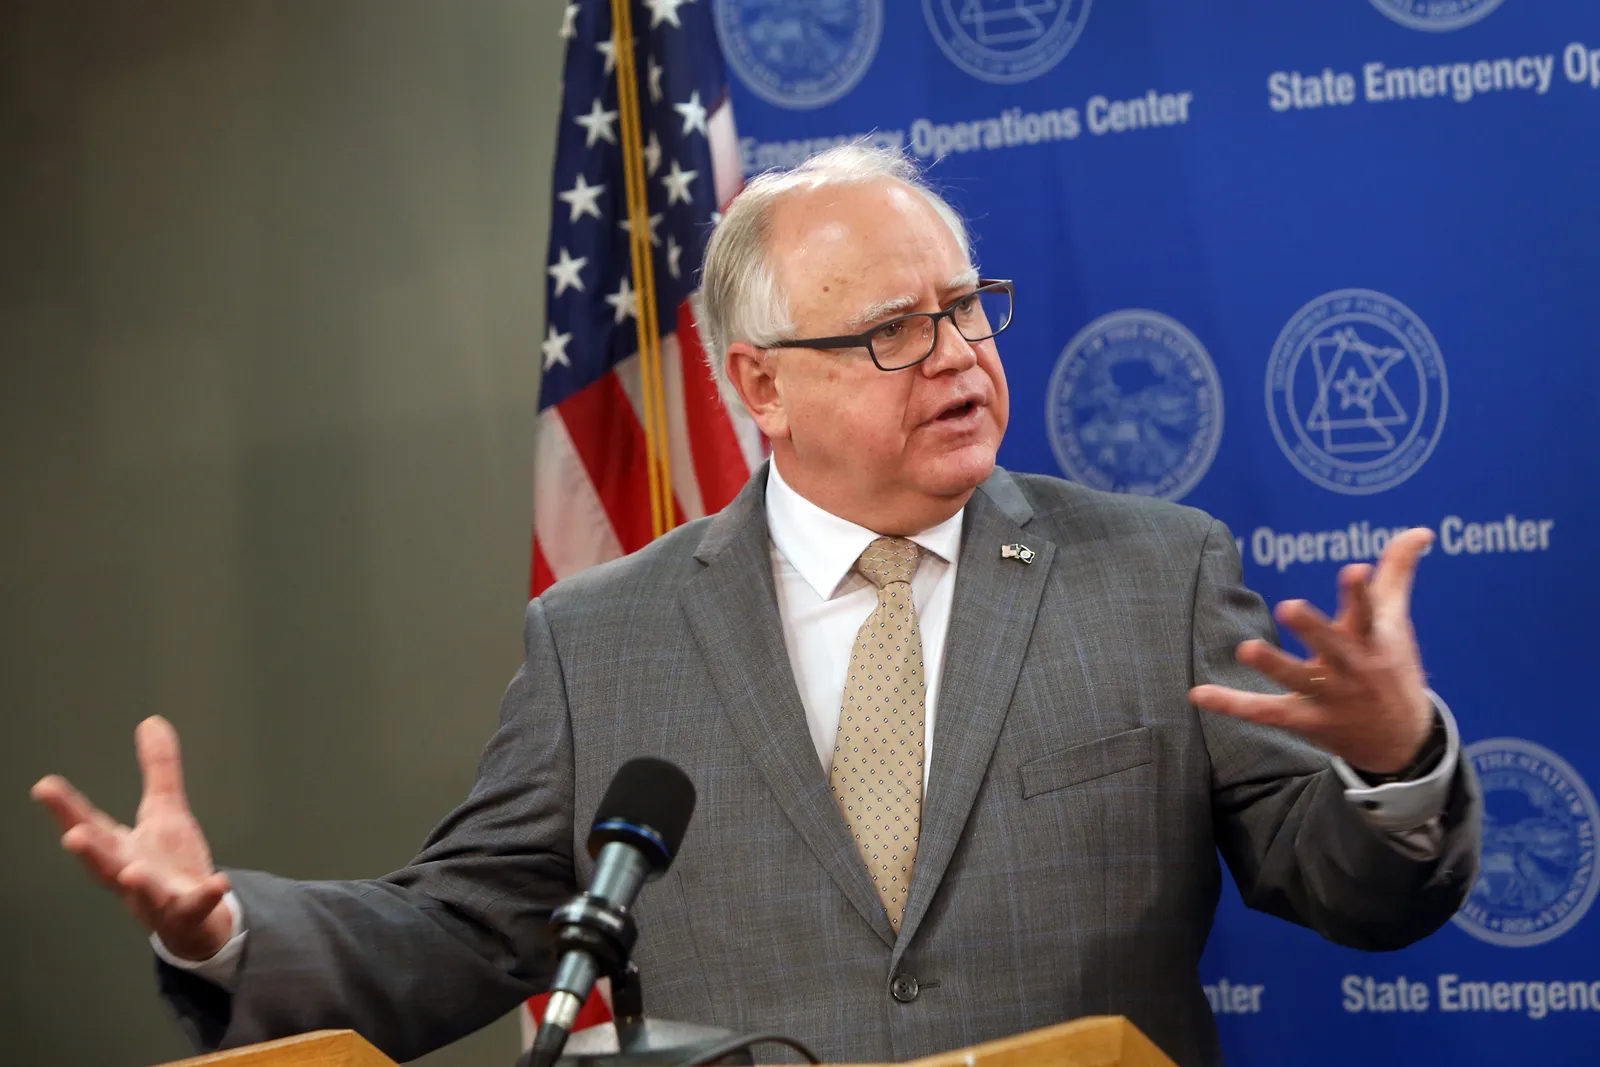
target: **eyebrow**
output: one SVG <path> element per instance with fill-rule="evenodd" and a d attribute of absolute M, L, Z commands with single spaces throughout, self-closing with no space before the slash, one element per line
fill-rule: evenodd
<path fill-rule="evenodd" d="M 914 310 L 918 300 L 916 296 L 908 294 L 870 304 L 847 322 L 847 328 L 861 328 L 874 321 Z M 948 280 L 942 288 L 947 292 L 974 287 L 979 279 L 979 271 L 974 267 L 968 267 Z"/>
<path fill-rule="evenodd" d="M 875 321 L 913 310 L 919 299 L 913 295 L 903 295 L 890 299 L 876 302 L 869 305 L 848 321 L 847 328 L 853 329 L 862 328 Z"/>
<path fill-rule="evenodd" d="M 975 287 L 980 279 L 980 273 L 976 267 L 970 266 L 961 272 L 951 277 L 945 284 L 945 290 L 950 291 Z"/>

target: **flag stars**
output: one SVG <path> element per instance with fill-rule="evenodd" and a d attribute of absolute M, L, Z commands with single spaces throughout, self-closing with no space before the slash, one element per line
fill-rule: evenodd
<path fill-rule="evenodd" d="M 663 97 L 663 91 L 661 85 L 661 79 L 665 69 L 650 56 L 647 59 L 647 81 L 648 93 L 652 104 L 659 104 Z"/>
<path fill-rule="evenodd" d="M 651 13 L 651 29 L 655 28 L 664 22 L 669 23 L 676 28 L 682 28 L 678 15 L 678 8 L 693 0 L 643 0 Z"/>
<path fill-rule="evenodd" d="M 563 22 L 559 34 L 561 38 L 570 40 L 576 33 L 576 20 L 581 6 L 577 3 L 569 3 L 564 9 Z"/>
<path fill-rule="evenodd" d="M 557 198 L 567 203 L 571 207 L 570 223 L 574 223 L 586 213 L 598 219 L 603 218 L 598 206 L 598 198 L 605 190 L 605 185 L 589 185 L 580 172 L 573 188 L 557 194 Z"/>
<path fill-rule="evenodd" d="M 637 304 L 636 295 L 631 287 L 629 278 L 625 276 L 620 279 L 620 286 L 617 292 L 604 297 L 605 302 L 613 307 L 614 313 L 614 324 L 621 324 L 625 318 L 630 317 L 637 319 Z"/>
<path fill-rule="evenodd" d="M 682 170 L 677 160 L 672 160 L 669 173 L 660 179 L 667 193 L 667 207 L 680 201 L 687 204 L 692 203 L 689 186 L 697 176 L 697 170 Z"/>
<path fill-rule="evenodd" d="M 540 344 L 544 359 L 542 368 L 547 372 L 558 363 L 564 366 L 571 367 L 570 361 L 566 353 L 566 347 L 573 336 L 569 333 L 560 333 L 553 324 L 548 327 L 547 338 Z"/>
<path fill-rule="evenodd" d="M 644 148 L 642 153 L 647 165 L 648 174 L 653 176 L 659 168 L 661 162 L 662 152 L 657 133 L 652 129 L 648 142 Z"/>
<path fill-rule="evenodd" d="M 596 43 L 595 48 L 604 58 L 603 73 L 608 76 L 614 71 L 616 63 L 616 43 L 614 39 L 606 39 Z"/>
<path fill-rule="evenodd" d="M 597 140 L 603 139 L 612 144 L 618 144 L 612 124 L 617 118 L 618 111 L 605 111 L 600 100 L 597 96 L 588 114 L 575 116 L 574 121 L 587 130 L 586 147 L 593 147 Z M 703 108 L 702 110 L 702 130 L 703 128 Z"/>
<path fill-rule="evenodd" d="M 673 108 L 683 117 L 684 123 L 682 134 L 687 136 L 697 130 L 703 135 L 707 134 L 706 120 L 707 116 L 707 111 L 700 101 L 698 91 L 694 90 L 691 94 L 689 101 L 681 104 L 674 104 Z"/>
<path fill-rule="evenodd" d="M 669 273 L 674 280 L 680 279 L 680 260 L 683 249 L 670 233 L 666 240 L 666 260 Z"/>
<path fill-rule="evenodd" d="M 661 241 L 657 228 L 664 216 L 661 212 L 648 216 L 649 241 L 652 246 L 660 247 Z M 619 221 L 620 227 L 631 235 L 631 220 L 624 218 Z"/>
<path fill-rule="evenodd" d="M 563 247 L 559 253 L 559 261 L 549 266 L 546 271 L 555 281 L 554 297 L 560 297 L 569 287 L 583 293 L 585 289 L 579 272 L 588 262 L 587 257 L 571 257 L 567 248 Z"/>

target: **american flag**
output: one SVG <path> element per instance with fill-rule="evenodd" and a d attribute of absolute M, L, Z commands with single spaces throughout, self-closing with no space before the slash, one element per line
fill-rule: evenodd
<path fill-rule="evenodd" d="M 561 28 L 566 48 L 547 273 L 547 311 L 534 482 L 534 528 L 531 594 L 536 596 L 555 581 L 645 546 L 652 534 L 635 280 L 632 276 L 612 18 L 609 0 L 567 4 Z M 661 350 L 675 524 L 716 512 L 734 498 L 761 457 L 760 437 L 747 418 L 730 416 L 718 397 L 688 305 L 711 229 L 743 180 L 723 63 L 708 0 L 633 0 L 631 11 L 656 292 Z M 530 999 L 521 1015 L 525 1042 L 530 1040 L 548 998 Z M 577 1028 L 610 1020 L 607 1006 L 597 995 L 577 1019 Z"/>
<path fill-rule="evenodd" d="M 643 547 L 653 538 L 638 339 L 636 280 L 632 276 L 611 10 L 607 0 L 585 0 L 565 7 L 561 33 L 567 39 L 548 263 L 547 312 L 534 483 L 533 596 L 561 578 Z M 708 0 L 632 0 L 634 49 L 658 312 L 654 325 L 660 334 L 675 524 L 715 512 L 733 499 L 760 458 L 759 436 L 748 419 L 731 417 L 717 397 L 688 303 L 712 226 L 743 181 L 724 68 Z"/>

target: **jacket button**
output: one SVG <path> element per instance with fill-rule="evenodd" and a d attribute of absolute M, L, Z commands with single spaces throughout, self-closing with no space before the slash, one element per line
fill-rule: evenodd
<path fill-rule="evenodd" d="M 917 999 L 920 989 L 916 978 L 907 974 L 896 974 L 890 982 L 890 994 L 898 1001 L 902 1003 L 910 1003 Z"/>

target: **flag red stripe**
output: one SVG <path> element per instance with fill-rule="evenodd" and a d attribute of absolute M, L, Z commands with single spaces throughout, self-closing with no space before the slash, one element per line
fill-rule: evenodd
<path fill-rule="evenodd" d="M 600 994 L 599 990 L 595 988 L 589 995 L 574 1021 L 571 1031 L 573 1032 L 612 1021 L 612 1014 L 605 1000 Z M 550 1000 L 550 993 L 536 995 L 529 998 L 527 1004 L 535 1025 L 541 1025 Z"/>
<path fill-rule="evenodd" d="M 625 554 L 639 550 L 653 539 L 646 444 L 643 427 L 615 371 L 559 404 L 557 409 L 588 475 L 597 492 Z M 684 509 L 674 493 L 673 501 L 676 525 L 686 521 Z"/>
<path fill-rule="evenodd" d="M 748 479 L 749 471 L 727 411 L 722 404 L 704 354 L 690 304 L 684 301 L 678 308 L 677 334 L 681 353 L 683 384 L 684 419 L 706 514 L 714 514 L 733 500 Z"/>
<path fill-rule="evenodd" d="M 576 450 L 604 506 L 624 553 L 634 552 L 648 544 L 653 534 L 649 503 L 649 481 L 644 432 L 615 373 L 608 373 L 600 380 L 561 402 L 558 409 Z"/>
<path fill-rule="evenodd" d="M 545 589 L 554 584 L 556 579 L 541 548 L 536 532 L 533 539 L 533 562 L 530 589 L 530 598 L 539 596 Z"/>

